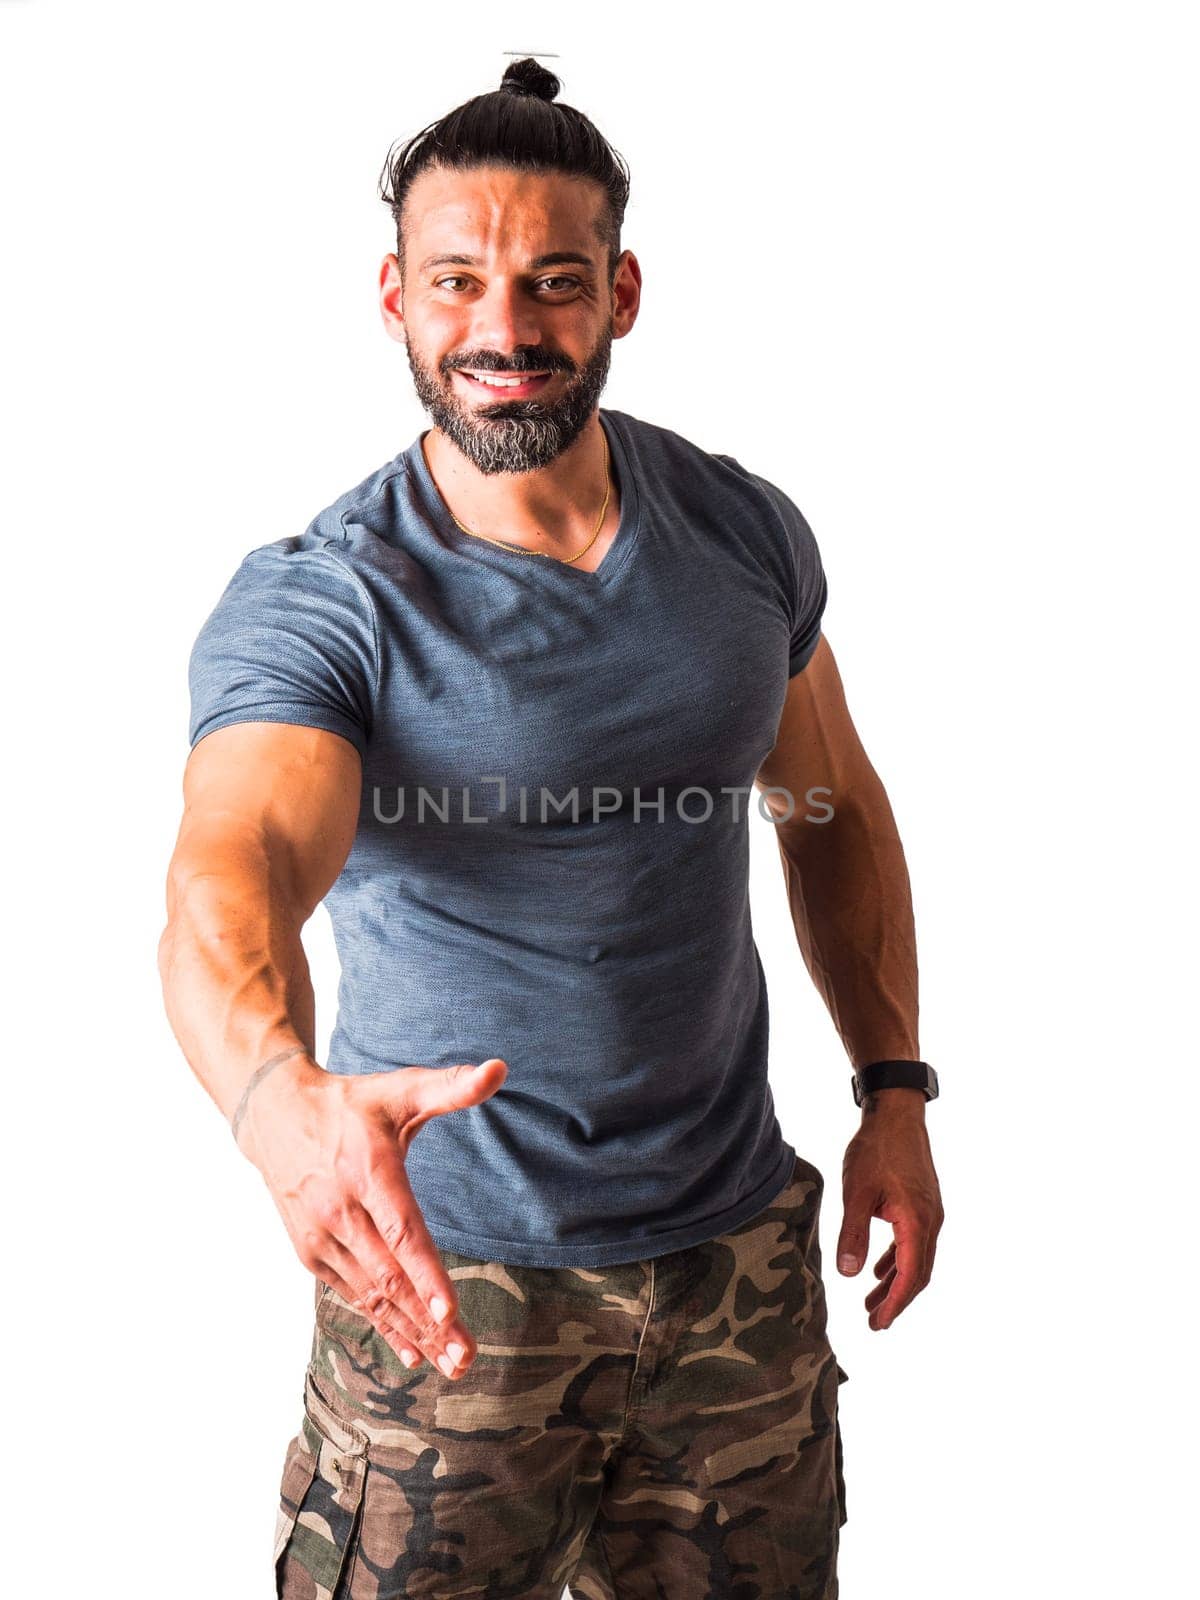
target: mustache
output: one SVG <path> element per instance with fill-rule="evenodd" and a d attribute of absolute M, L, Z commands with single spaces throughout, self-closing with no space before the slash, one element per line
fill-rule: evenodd
<path fill-rule="evenodd" d="M 443 364 L 446 371 L 468 370 L 506 375 L 519 375 L 523 373 L 542 372 L 574 371 L 574 364 L 558 357 L 526 358 L 502 357 L 494 355 L 482 355 L 473 359 L 458 358 Z"/>

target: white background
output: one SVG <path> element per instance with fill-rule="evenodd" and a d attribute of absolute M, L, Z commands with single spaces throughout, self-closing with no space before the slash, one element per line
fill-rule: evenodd
<path fill-rule="evenodd" d="M 634 189 L 622 239 L 644 268 L 644 305 L 602 400 L 732 455 L 787 489 L 815 528 L 831 586 L 825 622 L 858 727 L 894 803 L 913 879 L 922 972 L 922 1047 L 944 1082 L 928 1118 L 947 1211 L 933 1283 L 886 1333 L 868 1330 L 860 1281 L 834 1272 L 842 1152 L 857 1123 L 843 1050 L 797 954 L 769 824 L 753 830 L 755 925 L 771 986 L 774 1092 L 785 1133 L 828 1178 L 823 1229 L 832 1341 L 852 1380 L 841 1389 L 849 1510 L 840 1569 L 846 1600 L 1179 1593 L 1193 1573 L 1194 1326 L 1184 1308 L 1193 1266 L 1196 1037 L 1189 994 L 1196 922 L 1193 805 L 1197 388 L 1196 41 L 1189 6 L 1054 3 L 758 6 L 724 14 L 514 5 L 0 3 L 7 870 L 6 1279 L 7 1587 L 36 1594 L 266 1596 L 279 1469 L 295 1427 L 311 1330 L 311 1287 L 265 1190 L 181 1056 L 163 1015 L 155 959 L 187 745 L 186 658 L 196 631 L 247 549 L 293 532 L 425 427 L 401 349 L 381 331 L 374 279 L 393 234 L 374 187 L 387 146 L 498 81 L 512 51 L 538 51 L 631 165 Z M 333 948 L 323 911 L 308 928 L 324 1040 L 333 1022 Z"/>

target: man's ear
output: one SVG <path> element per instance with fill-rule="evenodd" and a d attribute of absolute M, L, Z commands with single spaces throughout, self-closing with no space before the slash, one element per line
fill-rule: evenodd
<path fill-rule="evenodd" d="M 388 335 L 398 343 L 407 344 L 406 331 L 403 314 L 400 266 L 397 255 L 391 252 L 382 260 L 379 273 L 379 300 L 381 316 Z"/>

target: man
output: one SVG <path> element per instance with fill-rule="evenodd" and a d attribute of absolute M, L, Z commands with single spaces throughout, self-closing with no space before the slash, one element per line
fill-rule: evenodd
<path fill-rule="evenodd" d="M 316 1322 L 300 1429 L 285 1455 L 275 1551 L 277 1593 L 289 1596 L 561 1596 L 833 1596 L 844 1506 L 836 1360 L 827 1336 L 817 1223 L 824 1179 L 782 1139 L 767 1080 L 767 1001 L 747 906 L 748 812 L 756 785 L 777 832 L 800 949 L 846 1043 L 864 1116 L 845 1157 L 839 1268 L 861 1269 L 873 1214 L 895 1229 L 866 1302 L 872 1327 L 885 1329 L 928 1281 L 942 1212 L 923 1116 L 937 1081 L 918 1057 L 916 960 L 907 872 L 887 799 L 854 731 L 821 621 L 827 588 L 812 531 L 787 495 L 728 456 L 708 454 L 670 430 L 598 406 L 614 340 L 635 325 L 642 273 L 618 239 L 628 185 L 621 163 L 581 112 L 554 103 L 558 80 L 528 59 L 389 158 L 384 189 L 398 232 L 380 275 L 383 322 L 406 356 L 432 427 L 295 535 L 251 550 L 203 627 L 191 656 L 192 747 L 159 961 L 170 1019 L 188 1059 L 265 1180 L 300 1258 L 315 1277 Z M 343 962 L 337 1023 L 322 1067 L 300 929 L 325 899 Z"/>

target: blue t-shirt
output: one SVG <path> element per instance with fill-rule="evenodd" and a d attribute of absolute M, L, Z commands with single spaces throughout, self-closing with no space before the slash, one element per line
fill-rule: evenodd
<path fill-rule="evenodd" d="M 827 592 L 819 551 L 805 517 L 782 491 L 726 455 L 709 453 L 669 429 L 601 408 L 621 503 L 618 532 L 596 572 L 498 547 L 457 529 L 431 475 L 418 436 L 405 450 L 319 514 L 305 531 L 251 550 L 206 620 L 190 655 L 191 744 L 231 722 L 270 721 L 324 728 L 350 740 L 362 757 L 362 800 L 355 842 L 327 901 L 342 970 L 327 1070 L 349 1075 L 504 1058 L 506 1082 L 484 1103 L 432 1118 L 413 1139 L 406 1168 L 435 1245 L 491 1260 L 539 1266 L 601 1266 L 658 1256 L 728 1232 L 770 1204 L 791 1179 L 796 1151 L 783 1139 L 769 1086 L 766 983 L 750 925 L 748 829 L 757 769 L 773 746 L 788 683 L 816 649 Z"/>

